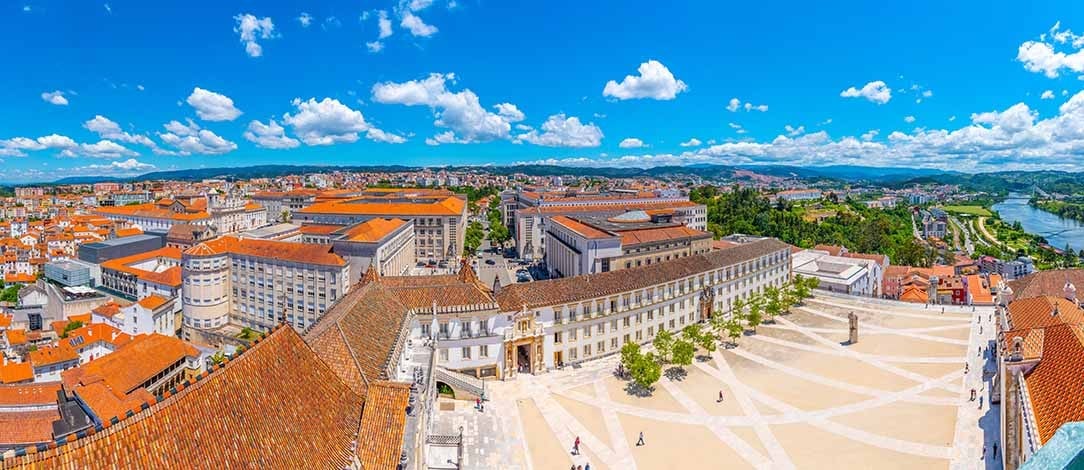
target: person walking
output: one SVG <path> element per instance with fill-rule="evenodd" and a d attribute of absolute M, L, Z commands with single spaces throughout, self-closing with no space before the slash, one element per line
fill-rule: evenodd
<path fill-rule="evenodd" d="M 973 387 L 970 391 L 970 397 L 969 401 L 975 401 L 976 397 L 976 391 Z"/>
<path fill-rule="evenodd" d="M 579 449 L 580 443 L 580 437 L 576 436 L 574 443 L 573 452 L 574 455 L 579 455 L 580 453 Z"/>
<path fill-rule="evenodd" d="M 644 439 L 644 435 L 642 431 L 640 431 L 638 440 L 636 444 L 636 446 L 642 446 L 646 445 Z"/>
<path fill-rule="evenodd" d="M 724 395 L 722 390 L 720 390 L 719 393 L 717 402 L 720 403 L 724 401 Z"/>
<path fill-rule="evenodd" d="M 584 470 L 590 470 L 591 468 L 590 463 L 587 463 L 584 468 Z"/>
<path fill-rule="evenodd" d="M 982 453 L 980 458 L 981 460 L 985 460 L 986 452 L 987 449 L 985 444 L 984 444 L 982 449 Z"/>
<path fill-rule="evenodd" d="M 993 459 L 996 460 L 998 459 L 998 446 L 997 442 L 994 442 L 993 445 Z"/>

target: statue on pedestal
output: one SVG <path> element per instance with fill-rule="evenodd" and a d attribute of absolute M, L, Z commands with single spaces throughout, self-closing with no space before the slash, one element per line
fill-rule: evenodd
<path fill-rule="evenodd" d="M 853 311 L 848 314 L 849 326 L 849 337 L 848 344 L 856 344 L 858 341 L 858 317 Z"/>

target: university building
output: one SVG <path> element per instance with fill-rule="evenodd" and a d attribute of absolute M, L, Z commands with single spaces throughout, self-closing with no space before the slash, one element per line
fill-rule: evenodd
<path fill-rule="evenodd" d="M 415 257 L 419 260 L 456 260 L 462 253 L 468 217 L 466 197 L 442 190 L 431 190 L 394 188 L 390 189 L 371 189 L 356 197 L 319 202 L 298 211 L 294 215 L 294 222 L 304 225 L 330 225 L 347 226 L 377 218 L 398 219 L 413 222 L 415 243 Z"/>
<path fill-rule="evenodd" d="M 554 216 L 546 233 L 546 261 L 551 277 L 564 277 L 618 270 L 652 264 L 710 251 L 712 244 L 711 234 L 674 222 L 670 213 L 660 213 L 650 214 L 644 211 L 631 211 L 608 218 L 594 216 Z"/>
<path fill-rule="evenodd" d="M 172 199 L 161 199 L 155 202 L 132 205 L 96 208 L 94 213 L 116 221 L 125 222 L 144 231 L 167 233 L 174 224 L 193 224 L 213 227 L 218 234 L 227 234 L 254 229 L 268 224 L 268 214 L 266 209 L 255 203 L 247 202 L 235 191 L 223 193 L 213 190 L 205 195 L 177 197 Z"/>
<path fill-rule="evenodd" d="M 688 197 L 675 190 L 662 190 L 655 192 L 622 192 L 600 193 L 519 191 L 502 193 L 501 207 L 504 221 L 510 227 L 520 257 L 528 259 L 544 259 L 546 255 L 547 236 L 552 218 L 558 216 L 581 217 L 613 217 L 629 211 L 644 211 L 650 214 L 668 214 L 672 221 L 685 225 L 695 230 L 705 231 L 707 224 L 707 206 L 689 201 Z"/>
<path fill-rule="evenodd" d="M 183 328 L 186 339 L 204 332 L 218 330 L 231 324 L 233 328 L 249 327 L 259 331 L 265 331 L 284 321 L 301 331 L 312 325 L 339 299 L 350 290 L 350 266 L 327 245 L 322 245 L 240 238 L 225 236 L 196 245 L 182 253 L 183 284 L 182 288 Z"/>
<path fill-rule="evenodd" d="M 477 376 L 513 377 L 518 373 L 538 373 L 616 353 L 626 342 L 649 343 L 660 330 L 675 331 L 706 318 L 717 311 L 729 312 L 734 299 L 745 298 L 770 286 L 780 286 L 790 279 L 790 253 L 789 246 L 775 239 L 760 239 L 728 248 L 620 270 L 490 288 L 481 284 L 469 265 L 462 266 L 459 275 L 399 277 L 379 277 L 371 268 L 363 280 L 367 284 L 377 284 L 412 315 L 411 338 L 436 340 L 437 366 Z"/>

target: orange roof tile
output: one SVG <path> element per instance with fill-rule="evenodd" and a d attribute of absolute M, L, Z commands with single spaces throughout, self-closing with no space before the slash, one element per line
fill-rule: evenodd
<path fill-rule="evenodd" d="M 27 343 L 26 329 L 8 329 L 5 333 L 7 340 L 8 344 L 12 346 L 22 345 Z"/>
<path fill-rule="evenodd" d="M 42 443 L 49 443 L 53 441 L 52 432 L 52 422 L 59 420 L 60 416 L 57 409 L 50 410 L 7 412 L 0 413 L 0 444 L 27 446 Z"/>
<path fill-rule="evenodd" d="M 616 235 L 603 231 L 566 216 L 561 215 L 550 218 L 551 222 L 555 223 L 572 231 L 588 239 L 597 239 L 614 238 Z"/>
<path fill-rule="evenodd" d="M 116 395 L 131 393 L 140 385 L 185 357 L 196 357 L 201 354 L 195 347 L 177 338 L 154 333 L 135 337 L 128 345 L 114 352 L 75 368 L 62 372 L 62 379 L 66 387 L 71 388 L 77 384 L 86 385 L 100 381 L 105 383 Z"/>
<path fill-rule="evenodd" d="M 193 383 L 152 402 L 148 408 L 93 435 L 23 456 L 5 459 L 1 466 L 45 468 L 74 467 L 89 469 L 138 468 L 348 468 L 354 461 L 355 450 L 360 444 L 358 432 L 363 412 L 363 398 L 344 385 L 291 328 L 279 328 L 221 368 Z M 365 463 L 365 468 L 386 468 Z"/>
<path fill-rule="evenodd" d="M 45 382 L 26 384 L 0 385 L 0 408 L 28 407 L 55 404 L 57 399 L 56 393 L 61 389 L 61 383 L 58 381 L 54 382 Z"/>
<path fill-rule="evenodd" d="M 620 231 L 622 246 L 625 247 L 641 244 L 656 243 L 664 241 L 688 239 L 706 239 L 711 238 L 711 234 L 682 225 L 679 226 Z"/>
<path fill-rule="evenodd" d="M 398 467 L 402 451 L 403 437 L 405 432 L 406 410 L 410 395 L 410 383 L 379 381 L 370 386 L 367 393 L 359 433 L 361 440 L 359 456 L 365 468 L 382 469 L 393 469 Z"/>
<path fill-rule="evenodd" d="M 1084 322 L 1084 311 L 1072 302 L 1063 298 L 1048 296 L 1014 300 L 1008 306 L 1008 311 L 1011 328 L 1015 330 L 1038 328 L 1043 328 L 1059 324 L 1068 323 L 1079 324 Z"/>
<path fill-rule="evenodd" d="M 131 265 L 154 259 L 168 259 L 179 263 L 181 259 L 181 250 L 175 247 L 164 247 L 158 249 L 106 261 L 101 264 L 100 268 L 122 272 L 136 276 L 141 279 L 173 287 L 179 287 L 181 283 L 181 271 L 179 265 L 169 267 L 160 271 L 154 271 L 137 268 Z"/>
<path fill-rule="evenodd" d="M 36 276 L 26 273 L 6 273 L 4 277 L 4 282 L 9 284 L 12 283 L 21 283 L 23 284 L 32 283 L 36 280 Z"/>
<path fill-rule="evenodd" d="M 328 235 L 344 227 L 340 225 L 332 225 L 310 224 L 308 225 L 302 225 L 299 230 L 302 234 L 313 235 Z"/>
<path fill-rule="evenodd" d="M 24 382 L 32 382 L 34 378 L 33 370 L 30 364 L 24 362 L 22 363 L 11 363 L 0 365 L 0 383 L 5 384 L 10 384 Z"/>
<path fill-rule="evenodd" d="M 197 245 L 187 250 L 184 254 L 196 256 L 204 256 L 228 253 L 256 257 L 281 259 L 304 263 L 334 266 L 342 266 L 347 263 L 338 255 L 334 253 L 331 245 L 255 239 L 241 239 L 231 236 L 223 236 Z"/>
<path fill-rule="evenodd" d="M 139 300 L 138 303 L 142 307 L 152 311 L 166 304 L 170 300 L 158 294 L 152 294 Z"/>
<path fill-rule="evenodd" d="M 319 202 L 298 211 L 307 214 L 343 214 L 366 215 L 403 216 L 458 216 L 463 214 L 466 207 L 466 202 L 458 196 L 451 196 L 434 201 L 430 198 L 424 199 L 425 202 L 371 202 L 373 199 L 359 198 L 323 202 Z"/>
<path fill-rule="evenodd" d="M 1025 379 L 1041 441 L 1045 444 L 1054 434 L 1061 425 L 1067 422 L 1084 420 L 1084 375 L 1079 372 L 1084 369 L 1084 333 L 1080 324 L 1063 324 L 1045 328 L 1042 340 L 1042 349 L 1040 362 L 1027 374 Z"/>
<path fill-rule="evenodd" d="M 405 220 L 395 218 L 391 219 L 378 218 L 374 218 L 354 226 L 343 233 L 347 240 L 358 242 L 375 242 L 381 240 L 399 228 L 406 224 Z"/>

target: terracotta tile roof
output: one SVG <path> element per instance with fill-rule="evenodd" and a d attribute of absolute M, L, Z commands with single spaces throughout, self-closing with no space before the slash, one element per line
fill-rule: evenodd
<path fill-rule="evenodd" d="M 5 314 L 0 313 L 0 329 L 5 329 L 10 327 L 12 323 L 13 319 L 13 315 Z"/>
<path fill-rule="evenodd" d="M 0 445 L 11 447 L 53 442 L 52 423 L 60 419 L 60 415 L 57 409 L 50 410 L 6 412 L 0 412 Z"/>
<path fill-rule="evenodd" d="M 124 237 L 142 234 L 143 232 L 142 230 L 136 227 L 128 228 L 120 229 L 116 230 L 116 237 Z"/>
<path fill-rule="evenodd" d="M 149 408 L 91 435 L 45 451 L 4 459 L 2 467 L 107 469 L 128 468 L 346 468 L 351 465 L 358 436 L 363 399 L 340 381 L 291 328 L 279 328 L 251 348 L 209 375 L 152 401 Z"/>
<path fill-rule="evenodd" d="M 528 308 L 555 305 L 586 300 L 649 287 L 753 259 L 782 250 L 787 250 L 787 245 L 779 240 L 768 238 L 725 250 L 720 250 L 650 265 L 615 271 L 510 285 L 500 289 L 496 296 L 502 311 L 516 311 L 524 306 Z"/>
<path fill-rule="evenodd" d="M 302 225 L 299 230 L 302 234 L 313 235 L 328 235 L 344 227 L 340 225 L 332 225 L 310 224 L 308 225 Z"/>
<path fill-rule="evenodd" d="M 616 235 L 606 232 L 563 215 L 559 215 L 551 218 L 551 222 L 566 228 L 588 239 L 603 239 L 616 237 Z"/>
<path fill-rule="evenodd" d="M 201 354 L 195 347 L 177 338 L 154 333 L 135 337 L 130 343 L 114 352 L 62 373 L 62 380 L 68 389 L 80 385 L 87 385 L 97 382 L 102 382 L 116 394 L 121 395 L 129 393 L 170 366 L 186 357 L 197 357 Z"/>
<path fill-rule="evenodd" d="M 1026 375 L 1025 379 L 1041 441 L 1046 443 L 1061 425 L 1067 422 L 1084 420 L 1084 374 L 1080 374 L 1084 367 L 1084 332 L 1080 324 L 1064 324 L 1045 328 L 1042 340 L 1042 357 L 1037 365 Z"/>
<path fill-rule="evenodd" d="M 61 382 L 39 382 L 41 383 L 6 385 L 0 386 L 0 408 L 29 407 L 55 404 L 57 400 L 57 393 L 61 388 Z"/>
<path fill-rule="evenodd" d="M 170 300 L 158 294 L 152 294 L 139 300 L 138 304 L 142 307 L 152 311 L 166 304 Z"/>
<path fill-rule="evenodd" d="M 365 469 L 397 469 L 400 460 L 406 419 L 406 409 L 409 402 L 410 383 L 380 381 L 374 383 L 369 387 L 359 431 L 360 445 L 359 457 Z"/>
<path fill-rule="evenodd" d="M 639 203 L 615 205 L 569 205 L 547 206 L 530 209 L 535 213 L 542 214 L 558 214 L 580 212 L 620 213 L 632 210 L 641 210 L 670 209 L 700 206 L 701 205 L 690 201 L 673 201 L 669 202 L 645 203 Z"/>
<path fill-rule="evenodd" d="M 741 245 L 738 243 L 725 240 L 712 240 L 712 250 L 723 250 L 735 247 Z"/>
<path fill-rule="evenodd" d="M 1008 281 L 1008 285 L 1013 291 L 1014 298 L 1020 299 L 1045 295 L 1062 296 L 1064 287 L 1067 281 L 1084 289 L 1084 269 L 1059 269 L 1039 271 L 1015 280 Z"/>
<path fill-rule="evenodd" d="M 25 362 L 19 363 L 10 362 L 0 366 L 0 383 L 5 384 L 10 384 L 33 381 L 34 377 L 33 370 L 30 364 Z"/>
<path fill-rule="evenodd" d="M 416 309 L 429 309 L 433 306 L 441 307 L 462 306 L 471 306 L 478 307 L 484 304 L 493 304 L 495 301 L 489 289 L 478 282 L 476 276 L 471 280 L 465 281 L 458 275 L 438 275 L 436 276 L 388 276 L 379 278 L 379 282 L 390 290 L 395 297 L 406 307 Z"/>
<path fill-rule="evenodd" d="M 430 197 L 422 200 L 428 202 L 374 202 L 369 198 L 356 198 L 323 202 L 318 202 L 298 212 L 307 214 L 342 214 L 365 215 L 402 216 L 459 216 L 463 214 L 466 207 L 466 201 L 457 196 L 449 196 L 434 200 Z"/>
<path fill-rule="evenodd" d="M 305 333 L 305 340 L 322 359 L 349 385 L 360 395 L 364 395 L 369 382 L 389 379 L 387 369 L 397 349 L 408 320 L 407 307 L 387 288 L 380 282 L 369 282 L 354 289 L 337 303 Z"/>
<path fill-rule="evenodd" d="M 25 284 L 34 282 L 36 280 L 36 276 L 26 273 L 9 273 L 4 274 L 4 282 L 9 284 L 12 283 L 21 283 Z"/>
<path fill-rule="evenodd" d="M 955 276 L 955 270 L 953 266 L 936 265 L 931 268 L 931 274 L 940 278 Z"/>
<path fill-rule="evenodd" d="M 342 232 L 347 240 L 358 242 L 376 242 L 381 240 L 399 228 L 406 224 L 405 220 L 395 218 L 391 219 L 378 218 L 374 218 L 348 228 Z"/>
<path fill-rule="evenodd" d="M 241 239 L 231 236 L 223 236 L 212 240 L 203 242 L 185 251 L 186 255 L 204 256 L 227 253 L 254 257 L 287 260 L 302 263 L 332 266 L 342 266 L 347 263 L 338 255 L 334 253 L 331 245 L 255 239 Z"/>
<path fill-rule="evenodd" d="M 1066 323 L 1077 324 L 1084 323 L 1084 311 L 1072 302 L 1065 299 L 1048 296 L 1015 300 L 1009 303 L 1008 310 L 1010 323 L 1013 330 L 1020 330 L 1047 327 Z M 1053 314 L 1056 306 L 1057 315 Z"/>
<path fill-rule="evenodd" d="M 993 299 L 988 286 L 986 284 L 987 281 L 977 274 L 974 274 L 966 276 L 968 290 L 973 304 L 980 305 L 993 305 Z"/>
<path fill-rule="evenodd" d="M 158 249 L 106 261 L 101 264 L 101 268 L 122 272 L 136 276 L 141 279 L 173 287 L 179 287 L 181 283 L 181 270 L 179 265 L 169 267 L 160 271 L 154 270 L 146 270 L 131 266 L 132 265 L 154 259 L 164 263 L 166 259 L 179 263 L 181 259 L 181 250 L 175 247 L 164 247 Z"/>
<path fill-rule="evenodd" d="M 197 205 L 192 205 L 193 211 L 178 212 L 168 209 L 169 205 L 162 206 L 158 203 L 146 203 L 137 205 L 125 206 L 113 206 L 99 207 L 95 209 L 96 213 L 106 216 L 113 215 L 117 216 L 138 217 L 158 219 L 183 220 L 197 220 L 209 218 L 211 216 L 204 210 L 200 210 Z"/>
<path fill-rule="evenodd" d="M 663 241 L 689 239 L 704 239 L 711 238 L 711 234 L 682 225 L 681 226 L 657 228 L 634 230 L 620 231 L 622 246 L 625 247 L 641 244 L 662 242 Z"/>
<path fill-rule="evenodd" d="M 112 317 L 120 312 L 120 306 L 115 302 L 110 302 L 99 306 L 92 310 L 93 314 L 96 314 L 108 318 Z"/>
<path fill-rule="evenodd" d="M 843 247 L 838 245 L 816 244 L 813 249 L 815 250 L 828 252 L 831 256 L 840 256 L 843 249 Z"/>
<path fill-rule="evenodd" d="M 27 342 L 26 329 L 9 329 L 5 331 L 7 342 L 10 346 L 14 346 L 26 344 Z"/>
<path fill-rule="evenodd" d="M 904 289 L 900 296 L 899 300 L 906 302 L 925 303 L 929 300 L 929 294 L 923 289 L 913 285 L 907 285 Z"/>

